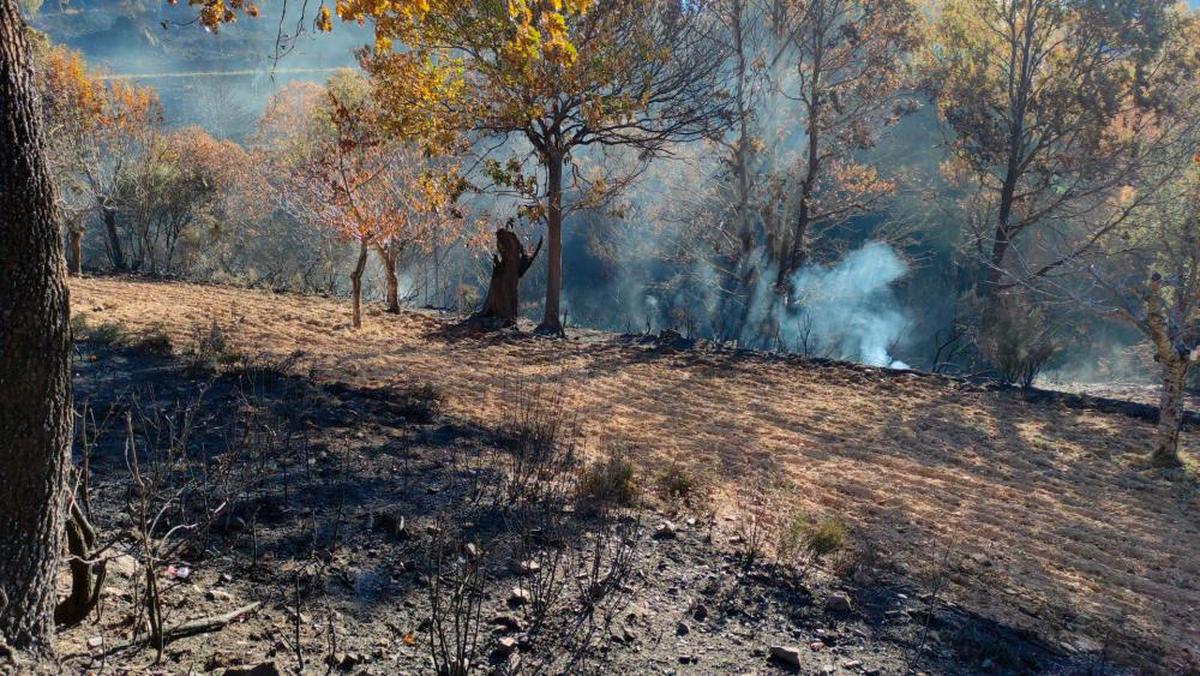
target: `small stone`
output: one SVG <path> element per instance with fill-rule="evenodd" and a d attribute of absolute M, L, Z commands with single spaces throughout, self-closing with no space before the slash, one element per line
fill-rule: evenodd
<path fill-rule="evenodd" d="M 827 598 L 825 605 L 826 612 L 839 613 L 849 613 L 852 609 L 851 601 L 848 595 L 842 592 L 835 592 Z"/>
<path fill-rule="evenodd" d="M 499 629 L 519 632 L 524 630 L 524 624 L 521 619 L 514 615 L 501 613 L 495 616 L 491 619 L 491 623 Z"/>
<path fill-rule="evenodd" d="M 471 560 L 475 560 L 479 558 L 480 552 L 478 545 L 474 543 L 467 543 L 464 548 L 464 552 Z"/>
<path fill-rule="evenodd" d="M 508 637 L 503 637 L 497 641 L 495 653 L 500 656 L 506 656 L 514 652 L 518 646 L 518 642 L 516 638 Z"/>
<path fill-rule="evenodd" d="M 87 639 L 87 644 L 89 648 L 98 648 L 103 645 L 103 638 L 100 636 L 92 636 Z"/>
<path fill-rule="evenodd" d="M 534 574 L 540 571 L 541 567 L 540 563 L 534 560 L 526 560 L 517 562 L 515 568 L 518 573 L 522 575 L 527 575 Z"/>
<path fill-rule="evenodd" d="M 515 587 L 510 591 L 510 595 L 508 601 L 510 605 L 524 605 L 532 600 L 532 594 L 527 590 L 519 587 Z"/>
<path fill-rule="evenodd" d="M 636 635 L 629 625 L 613 624 L 610 628 L 610 635 L 613 641 L 620 643 L 631 643 L 636 639 Z"/>
<path fill-rule="evenodd" d="M 799 669 L 801 665 L 801 653 L 799 648 L 788 646 L 770 646 L 770 654 L 773 659 L 785 665 L 794 669 Z"/>
<path fill-rule="evenodd" d="M 836 672 L 836 667 L 832 664 L 828 664 L 822 665 L 821 673 L 826 674 L 832 674 Z"/>
<path fill-rule="evenodd" d="M 842 662 L 841 666 L 845 669 L 856 669 L 862 666 L 863 663 L 859 660 L 850 660 Z"/>
<path fill-rule="evenodd" d="M 826 645 L 823 641 L 814 641 L 809 644 L 810 649 L 815 652 L 819 652 L 825 649 Z"/>
<path fill-rule="evenodd" d="M 216 589 L 210 589 L 205 592 L 206 599 L 210 601 L 232 601 L 232 594 L 227 591 Z"/>
<path fill-rule="evenodd" d="M 654 532 L 653 537 L 656 539 L 675 539 L 677 534 L 677 527 L 670 521 L 663 521 Z"/>

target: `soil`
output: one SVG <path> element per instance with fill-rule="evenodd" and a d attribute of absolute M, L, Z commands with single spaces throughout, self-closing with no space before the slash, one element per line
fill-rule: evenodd
<path fill-rule="evenodd" d="M 921 374 L 736 352 L 674 340 L 642 341 L 584 331 L 567 341 L 533 338 L 518 330 L 479 334 L 457 330 L 459 318 L 432 312 L 370 313 L 360 332 L 348 329 L 348 308 L 333 300 L 211 286 L 89 278 L 73 282 L 72 305 L 92 326 L 111 321 L 131 345 L 159 332 L 169 339 L 173 355 L 81 342 L 76 396 L 101 418 L 118 408 L 92 454 L 90 486 L 95 520 L 122 556 L 110 572 L 100 621 L 65 631 L 61 651 L 65 669 L 217 670 L 272 661 L 278 670 L 339 668 L 374 673 L 430 673 L 431 582 L 478 569 L 483 589 L 476 667 L 524 673 L 772 673 L 786 669 L 771 647 L 795 647 L 796 670 L 871 673 L 1082 673 L 1109 669 L 1177 673 L 1200 669 L 1200 488 L 1193 469 L 1168 473 L 1146 465 L 1151 423 L 1136 410 L 1104 399 L 1022 393 Z M 221 453 L 253 487 L 236 495 L 203 538 L 162 564 L 188 568 L 187 578 L 169 578 L 167 625 L 260 602 L 257 611 L 217 632 L 170 642 L 157 668 L 153 648 L 125 646 L 140 633 L 132 599 L 140 597 L 140 550 L 130 533 L 130 482 L 119 415 L 136 392 L 142 410 L 173 411 L 205 391 L 193 423 L 188 462 L 221 467 Z M 527 579 L 512 570 L 529 530 L 485 487 L 503 486 L 519 401 L 555 399 L 577 425 L 570 444 L 584 457 L 602 458 L 619 449 L 635 462 L 642 504 L 610 512 L 599 524 L 581 508 L 548 518 L 564 532 L 566 590 L 539 623 L 526 604 L 510 607 L 510 590 Z M 773 531 L 756 563 L 746 564 L 755 524 L 778 526 L 790 513 L 846 524 L 845 550 L 811 565 L 787 566 L 772 561 Z M 597 538 L 628 543 L 619 581 L 598 602 L 576 578 Z M 667 472 L 684 472 L 710 487 L 696 508 L 655 494 Z M 214 365 L 189 365 L 187 356 L 215 322 L 225 343 Z M 434 557 L 439 546 L 460 550 L 475 543 L 477 556 Z M 497 632 L 492 621 L 504 613 L 520 620 Z M 675 524 L 675 538 L 655 538 L 665 519 Z M 1183 440 L 1188 459 L 1195 449 L 1190 426 Z"/>

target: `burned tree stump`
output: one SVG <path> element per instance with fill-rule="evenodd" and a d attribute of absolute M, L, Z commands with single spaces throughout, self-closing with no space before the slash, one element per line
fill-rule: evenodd
<path fill-rule="evenodd" d="M 540 251 L 542 244 L 541 239 L 531 254 L 527 254 L 520 240 L 514 231 L 506 227 L 496 230 L 498 256 L 493 253 L 493 268 L 488 292 L 480 316 L 500 320 L 506 324 L 512 324 L 516 322 L 519 310 L 519 280 L 528 270 Z"/>

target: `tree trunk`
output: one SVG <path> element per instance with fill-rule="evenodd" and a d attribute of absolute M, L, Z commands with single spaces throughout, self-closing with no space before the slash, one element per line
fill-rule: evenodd
<path fill-rule="evenodd" d="M 364 239 L 360 244 L 359 254 L 355 268 L 351 275 L 352 287 L 352 297 L 353 309 L 352 326 L 355 328 L 361 328 L 361 302 L 362 280 L 366 265 L 368 254 L 368 246 Z"/>
<path fill-rule="evenodd" d="M 485 300 L 481 316 L 499 319 L 506 324 L 515 324 L 519 314 L 519 280 L 525 274 L 536 258 L 542 245 L 541 239 L 531 255 L 527 254 L 517 235 L 511 229 L 503 228 L 496 231 L 497 247 L 500 256 L 493 255 L 493 268 L 487 296 Z"/>
<path fill-rule="evenodd" d="M 70 262 L 70 268 L 72 273 L 77 276 L 82 275 L 82 251 L 81 244 L 83 231 L 72 227 L 68 234 L 69 240 Z"/>
<path fill-rule="evenodd" d="M 386 283 L 386 311 L 393 314 L 400 314 L 400 307 L 398 293 L 398 279 L 396 273 L 396 265 L 399 257 L 398 252 L 385 246 L 377 246 L 376 250 L 385 273 Z"/>
<path fill-rule="evenodd" d="M 560 152 L 550 152 L 547 157 L 547 179 L 548 205 L 547 214 L 549 242 L 546 299 L 542 322 L 536 329 L 537 333 L 562 336 L 563 332 L 560 311 L 560 300 L 562 280 L 562 212 L 561 205 L 563 158 Z"/>
<path fill-rule="evenodd" d="M 28 46 L 15 0 L 0 0 L 0 187 L 0 325 L 0 639 L 17 648 L 52 652 L 56 598 L 56 571 L 60 553 L 66 501 L 66 471 L 70 463 L 71 417 L 69 305 L 61 236 L 54 192 L 47 166 Z"/>
<path fill-rule="evenodd" d="M 1155 445 L 1151 458 L 1152 465 L 1159 467 L 1176 467 L 1182 464 L 1178 451 L 1178 442 L 1183 419 L 1184 399 L 1186 376 L 1189 364 L 1187 357 L 1174 356 L 1168 360 L 1163 362 L 1162 389 Z"/>
<path fill-rule="evenodd" d="M 116 210 L 105 205 L 101 210 L 103 219 L 105 226 L 108 239 L 110 259 L 115 270 L 120 271 L 125 271 L 127 266 L 116 222 Z"/>

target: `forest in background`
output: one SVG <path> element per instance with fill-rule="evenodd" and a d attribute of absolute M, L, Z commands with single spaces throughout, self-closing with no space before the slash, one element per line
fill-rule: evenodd
<path fill-rule="evenodd" d="M 1043 370 L 1069 380 L 1155 380 L 1153 338 L 1127 315 L 1138 263 L 1128 260 L 1096 277 L 1096 264 L 1139 228 L 1195 153 L 1195 15 L 1181 3 L 996 3 L 820 2 L 789 9 L 776 3 L 732 1 L 707 5 L 685 22 L 618 37 L 675 63 L 673 78 L 693 78 L 692 127 L 638 131 L 643 138 L 600 138 L 560 152 L 563 159 L 560 322 L 617 331 L 669 331 L 743 346 L 1030 383 Z M 347 20 L 325 37 L 320 14 L 285 3 L 221 28 L 215 39 L 187 9 L 156 2 L 26 2 L 33 23 L 48 35 L 40 50 L 45 88 L 63 181 L 65 231 L 76 233 L 82 266 L 346 296 L 359 284 L 368 300 L 478 310 L 489 283 L 493 230 L 509 224 L 529 246 L 545 235 L 549 194 L 544 151 L 517 125 L 463 115 L 465 106 L 418 110 L 396 85 L 405 67 L 371 52 L 372 32 Z M 323 205 L 333 169 L 316 160 L 337 149 L 364 176 L 386 167 L 391 186 L 372 195 L 374 226 Z M 522 282 L 522 315 L 544 312 L 550 255 L 542 255 Z M 685 100 L 638 105 L 605 91 L 613 108 L 648 119 Z M 579 45 L 601 60 L 618 61 L 598 45 Z M 677 67 L 704 64 L 706 80 Z M 554 100 L 538 83 L 524 94 Z M 1011 60 L 1024 47 L 1037 62 Z M 1177 352 L 1192 340 L 1180 326 Z M 355 2 L 335 8 L 351 20 Z M 588 121 L 587 104 L 568 114 Z"/>

